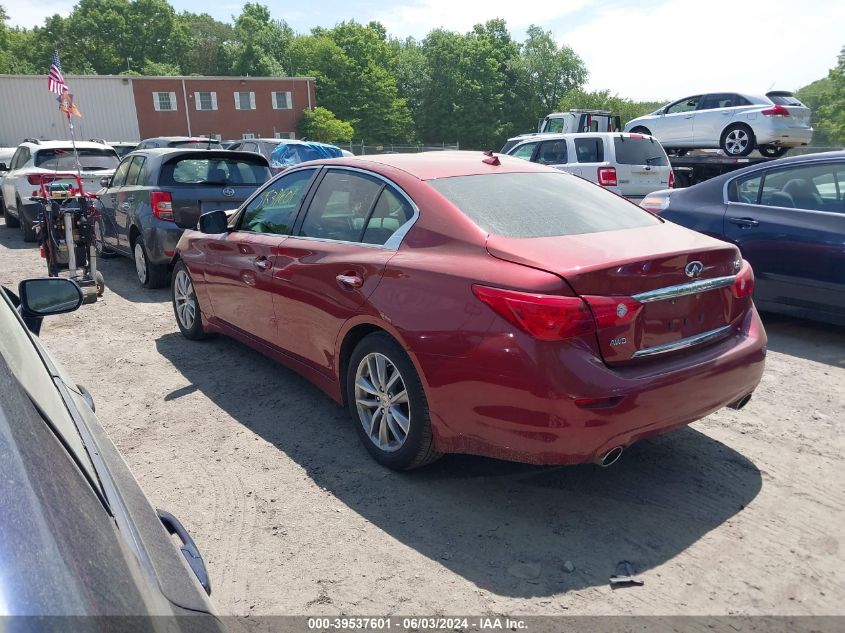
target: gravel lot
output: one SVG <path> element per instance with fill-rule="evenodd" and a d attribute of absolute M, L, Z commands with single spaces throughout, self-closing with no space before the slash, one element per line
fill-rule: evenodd
<path fill-rule="evenodd" d="M 345 412 L 303 379 L 234 341 L 219 337 L 196 344 L 183 339 L 176 328 L 167 290 L 145 291 L 138 286 L 130 259 L 101 261 L 108 289 L 100 303 L 46 321 L 41 339 L 73 376 L 93 393 L 101 421 L 155 505 L 173 511 L 189 529 L 209 564 L 216 604 L 222 614 L 348 614 L 352 615 L 527 614 L 845 614 L 842 527 L 845 523 L 845 333 L 842 329 L 766 315 L 771 347 L 766 374 L 751 403 L 742 412 L 723 410 L 685 429 L 633 447 L 615 467 L 532 467 L 473 457 L 450 456 L 422 471 L 402 475 L 378 467 L 361 447 Z M 38 251 L 0 223 L 0 283 L 15 287 L 21 279 L 46 273 Z M 620 559 L 633 561 L 645 586 L 611 591 L 607 580 Z"/>

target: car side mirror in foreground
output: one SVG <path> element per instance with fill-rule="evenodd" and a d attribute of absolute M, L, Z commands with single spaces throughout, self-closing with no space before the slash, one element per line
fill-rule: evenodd
<path fill-rule="evenodd" d="M 4 162 L 0 162 L 0 171 L 9 171 L 7 164 Z"/>
<path fill-rule="evenodd" d="M 105 176 L 100 179 L 99 183 L 100 183 L 101 187 L 106 188 L 110 187 L 111 183 L 111 176 Z"/>
<path fill-rule="evenodd" d="M 79 308 L 83 301 L 83 294 L 81 288 L 71 279 L 57 278 L 37 278 L 20 281 L 18 292 L 20 298 L 22 315 L 29 317 L 40 317 L 71 312 Z"/>
<path fill-rule="evenodd" d="M 200 216 L 198 226 L 200 232 L 208 234 L 218 234 L 227 232 L 228 228 L 228 216 L 224 210 L 217 210 L 205 213 Z"/>

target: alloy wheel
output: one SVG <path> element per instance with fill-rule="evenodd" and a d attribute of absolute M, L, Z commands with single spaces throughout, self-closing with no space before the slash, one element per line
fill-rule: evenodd
<path fill-rule="evenodd" d="M 748 146 L 750 140 L 748 134 L 744 129 L 739 128 L 730 131 L 725 138 L 725 147 L 728 154 L 734 155 L 741 154 Z"/>
<path fill-rule="evenodd" d="M 371 442 L 382 451 L 391 452 L 399 450 L 404 444 L 410 429 L 411 419 L 409 398 L 404 380 L 397 366 L 385 355 L 374 352 L 363 357 L 357 368 L 355 378 L 355 396 L 356 406 L 360 421 Z"/>
<path fill-rule="evenodd" d="M 177 317 L 180 323 L 185 330 L 189 330 L 193 327 L 196 316 L 196 302 L 194 290 L 190 278 L 185 270 L 182 269 L 177 272 L 174 283 L 174 301 Z"/>
<path fill-rule="evenodd" d="M 138 240 L 135 244 L 134 249 L 134 256 L 136 271 L 141 284 L 145 284 L 147 280 L 147 273 L 148 275 L 146 258 L 142 243 Z"/>

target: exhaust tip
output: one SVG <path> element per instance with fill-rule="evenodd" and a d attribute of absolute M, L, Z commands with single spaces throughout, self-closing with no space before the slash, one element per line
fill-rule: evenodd
<path fill-rule="evenodd" d="M 596 462 L 600 467 L 609 467 L 618 461 L 624 450 L 624 446 L 616 446 L 608 451 L 597 459 Z"/>
<path fill-rule="evenodd" d="M 739 410 L 745 407 L 751 399 L 752 395 L 753 394 L 749 393 L 741 397 L 735 401 L 727 405 L 730 409 Z"/>

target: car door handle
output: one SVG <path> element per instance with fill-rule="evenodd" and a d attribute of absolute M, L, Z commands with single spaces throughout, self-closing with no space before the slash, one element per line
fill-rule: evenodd
<path fill-rule="evenodd" d="M 178 519 L 170 513 L 159 509 L 157 512 L 158 516 L 166 531 L 171 535 L 176 534 L 182 543 L 180 550 L 185 558 L 189 566 L 196 576 L 200 584 L 209 596 L 211 593 L 211 588 L 210 579 L 203 559 L 196 545 L 187 531 Z"/>
<path fill-rule="evenodd" d="M 689 119 L 693 118 L 693 115 L 689 115 L 684 117 L 685 119 Z"/>
<path fill-rule="evenodd" d="M 131 206 L 130 202 L 126 201 L 128 202 L 123 202 L 120 206 L 121 209 L 125 210 L 129 210 L 131 207 Z"/>
<path fill-rule="evenodd" d="M 359 275 L 355 274 L 342 274 L 336 276 L 336 280 L 342 285 L 347 286 L 351 288 L 360 288 L 363 284 L 363 279 Z"/>
<path fill-rule="evenodd" d="M 272 267 L 272 263 L 267 257 L 261 256 L 253 260 L 254 265 L 258 268 L 263 270 L 267 270 Z"/>
<path fill-rule="evenodd" d="M 760 222 L 752 218 L 729 218 L 729 222 L 738 226 L 742 229 L 752 228 L 758 226 Z"/>

